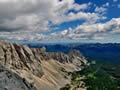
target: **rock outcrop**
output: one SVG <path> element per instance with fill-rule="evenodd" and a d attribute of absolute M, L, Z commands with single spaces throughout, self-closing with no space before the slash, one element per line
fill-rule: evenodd
<path fill-rule="evenodd" d="M 1 65 L 0 66 L 0 90 L 37 90 L 33 85 L 28 83 L 24 78 L 22 78 L 15 73 L 12 72 L 8 70 L 4 67 Z"/>
<path fill-rule="evenodd" d="M 63 68 L 67 71 L 71 71 L 80 70 L 82 64 L 86 64 L 87 62 L 80 52 L 78 51 L 71 51 L 67 54 L 61 53 L 57 53 L 47 52 L 46 53 L 45 48 L 37 49 L 39 48 L 29 48 L 28 46 L 16 44 L 12 44 L 2 41 L 0 41 L 0 64 L 7 68 L 9 70 L 15 73 L 29 82 L 31 85 L 35 85 L 37 88 L 37 90 L 54 90 L 53 87 L 56 90 L 59 90 L 59 88 L 64 86 L 65 84 L 69 82 L 69 80 L 65 80 L 65 72 L 64 74 L 61 70 L 61 68 Z M 28 89 L 15 89 L 18 90 L 26 90 Z M 28 90 L 33 90 L 34 89 L 30 89 Z M 12 84 L 11 82 L 10 87 Z M 10 90 L 12 89 L 7 89 Z M 7 90 L 6 88 L 5 90 Z M 19 80 L 18 81 L 19 83 Z"/>
<path fill-rule="evenodd" d="M 43 74 L 40 62 L 40 61 L 41 60 L 36 57 L 35 56 L 32 50 L 33 49 L 31 49 L 26 46 L 21 45 L 17 44 L 10 44 L 3 41 L 0 41 L 0 64 L 1 64 L 9 69 L 16 70 L 25 70 L 30 72 L 39 77 L 41 77 Z M 39 51 L 38 49 L 38 51 L 37 54 Z"/>

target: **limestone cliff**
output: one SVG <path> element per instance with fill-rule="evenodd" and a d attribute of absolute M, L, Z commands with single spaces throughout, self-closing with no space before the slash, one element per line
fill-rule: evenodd
<path fill-rule="evenodd" d="M 64 72 L 60 69 L 64 69 L 69 72 L 79 70 L 83 67 L 80 65 L 88 63 L 87 62 L 84 57 L 83 57 L 79 51 L 71 51 L 67 54 L 61 53 L 53 53 L 47 52 L 46 53 L 45 48 L 38 49 L 36 48 L 29 48 L 28 46 L 16 44 L 12 44 L 2 41 L 0 41 L 0 64 L 7 68 L 9 70 L 15 73 L 20 76 L 20 77 L 25 79 L 26 81 L 37 88 L 37 90 L 58 90 L 66 84 L 70 82 L 69 76 L 68 78 L 65 72 L 64 74 Z M 68 79 L 65 79 L 65 75 L 67 78 Z M 17 89 L 15 90 L 19 90 L 21 89 Z M 27 90 L 27 89 L 23 89 L 23 90 Z M 33 90 L 31 89 L 29 89 L 29 90 Z M 10 90 L 12 89 L 7 89 Z"/>

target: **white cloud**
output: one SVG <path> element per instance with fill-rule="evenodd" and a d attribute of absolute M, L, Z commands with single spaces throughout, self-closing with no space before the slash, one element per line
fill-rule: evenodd
<path fill-rule="evenodd" d="M 103 24 L 101 23 L 94 24 L 88 25 L 81 25 L 74 29 L 76 30 L 73 30 L 71 39 L 73 36 L 73 38 L 75 37 L 79 38 L 78 39 L 82 37 L 88 39 L 95 39 L 102 38 L 100 39 L 104 38 L 104 35 L 107 35 L 112 34 L 110 35 L 115 34 L 116 34 L 120 33 L 120 18 L 113 18 L 113 19 Z"/>
<path fill-rule="evenodd" d="M 41 40 L 45 39 L 45 35 L 40 34 L 36 33 L 24 32 L 4 32 L 0 33 L 0 38 L 4 40 L 26 40 L 30 41 L 35 40 L 41 41 Z"/>
<path fill-rule="evenodd" d="M 113 0 L 113 2 L 117 2 L 119 0 Z"/>
<path fill-rule="evenodd" d="M 92 18 L 94 17 L 97 19 L 93 21 L 96 22 L 97 20 L 103 18 L 98 16 L 100 15 L 93 13 L 84 12 L 84 10 L 88 9 L 91 4 L 92 3 L 82 4 L 81 5 L 74 2 L 74 0 L 61 0 L 63 1 L 56 0 L 52 0 L 52 3 L 51 0 L 11 0 L 0 0 L 0 28 L 2 28 L 2 30 L 13 31 L 21 30 L 36 31 L 48 31 L 50 26 L 56 24 L 60 24 L 64 22 L 75 21 L 73 20 L 81 19 L 85 19 L 87 21 L 92 21 L 91 17 Z M 69 10 L 74 10 L 78 12 L 77 14 L 73 13 L 68 13 Z M 66 14 L 67 13 L 69 14 Z"/>
<path fill-rule="evenodd" d="M 45 26 L 46 25 L 47 25 L 49 19 L 52 15 L 51 14 L 53 13 L 53 9 L 51 9 L 55 7 L 54 3 L 56 3 L 56 0 L 53 0 L 52 4 L 50 0 L 33 0 L 35 1 L 31 0 L 6 0 L 4 1 L 0 1 L 0 26 L 4 29 L 11 29 L 9 30 L 21 28 L 24 29 L 24 28 L 29 30 L 31 27 L 31 30 L 33 25 L 33 28 L 37 26 L 38 27 L 39 25 L 40 31 L 44 29 L 46 29 Z"/>
<path fill-rule="evenodd" d="M 74 2 L 76 0 L 61 0 L 63 1 L 55 0 L 11 0 L 0 0 L 0 31 L 1 31 L 0 35 L 0 39 L 15 40 L 39 40 L 37 41 L 46 40 L 71 40 L 90 39 L 102 39 L 101 34 L 95 34 L 98 33 L 104 32 L 104 29 L 107 29 L 103 26 L 105 25 L 100 23 L 96 24 L 95 24 L 97 21 L 106 19 L 106 17 L 104 15 L 107 10 L 107 8 L 105 8 L 109 6 L 109 3 L 104 4 L 104 6 L 98 7 L 96 7 L 95 12 L 86 12 L 84 11 L 90 8 L 92 4 L 91 2 L 84 4 L 78 4 Z M 55 25 L 57 25 L 66 22 L 74 21 L 76 20 L 84 20 L 85 22 L 81 25 L 77 27 L 73 30 L 70 28 L 67 30 L 62 31 L 57 33 L 53 33 L 49 35 L 45 35 L 40 32 L 48 32 L 46 31 L 50 30 L 50 26 Z M 74 12 L 68 12 L 71 10 L 76 11 Z M 112 25 L 107 25 L 110 26 Z M 116 31 L 117 32 L 120 30 Z"/>
<path fill-rule="evenodd" d="M 95 12 L 103 15 L 107 12 L 107 8 L 101 7 L 96 7 Z"/>
<path fill-rule="evenodd" d="M 88 8 L 88 4 L 84 4 L 80 5 L 78 4 L 74 4 L 73 7 L 74 10 L 79 11 L 80 10 L 84 10 Z"/>
<path fill-rule="evenodd" d="M 59 24 L 65 22 L 73 21 L 78 20 L 86 20 L 86 23 L 94 23 L 98 20 L 106 19 L 102 16 L 99 16 L 99 14 L 93 13 L 91 13 L 79 12 L 75 14 L 75 13 L 72 12 L 67 15 L 62 16 L 54 18 L 56 20 L 52 21 L 55 23 L 53 24 Z"/>
<path fill-rule="evenodd" d="M 120 34 L 120 18 L 115 18 L 111 19 L 111 20 L 107 22 L 102 24 L 103 23 L 89 24 L 90 25 L 86 24 L 80 25 L 74 29 L 70 28 L 60 32 L 55 32 L 48 35 L 42 34 L 35 32 L 37 33 L 30 32 L 32 33 L 28 32 L 22 32 L 24 31 L 16 32 L 4 32 L 0 33 L 0 37 L 1 39 L 12 40 L 27 40 L 31 41 L 31 40 L 35 41 L 33 40 L 40 41 L 52 41 L 50 40 L 55 41 L 72 41 L 87 40 L 99 40 L 112 39 L 107 37 L 110 35 L 113 35 Z"/>
<path fill-rule="evenodd" d="M 53 33 L 49 36 L 46 37 L 49 38 L 47 37 L 51 38 L 53 40 L 67 40 L 65 41 L 69 40 L 73 40 L 71 41 L 78 40 L 99 40 L 112 39 L 107 37 L 110 35 L 116 34 L 120 34 L 120 18 L 113 18 L 113 19 L 107 22 L 102 24 L 103 23 L 92 24 L 88 24 L 90 25 L 86 24 L 80 25 L 74 29 L 69 28 L 68 30 L 65 30 L 58 33 Z"/>
<path fill-rule="evenodd" d="M 110 3 L 108 2 L 104 4 L 103 7 L 109 7 Z"/>
<path fill-rule="evenodd" d="M 120 8 L 120 4 L 118 4 L 118 8 Z"/>

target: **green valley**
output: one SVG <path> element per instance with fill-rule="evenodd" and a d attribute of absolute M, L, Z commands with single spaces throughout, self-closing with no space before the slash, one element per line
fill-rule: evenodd
<path fill-rule="evenodd" d="M 120 71 L 119 67 L 110 63 L 107 62 L 93 61 L 97 63 L 93 64 L 92 64 L 85 66 L 85 68 L 81 71 L 79 71 L 72 73 L 71 74 L 72 77 L 71 84 L 68 84 L 63 88 L 60 90 L 79 90 L 79 88 L 83 88 L 83 87 L 87 89 L 88 90 L 120 90 L 120 81 L 119 74 L 120 76 Z M 92 62 L 90 59 L 89 62 Z"/>

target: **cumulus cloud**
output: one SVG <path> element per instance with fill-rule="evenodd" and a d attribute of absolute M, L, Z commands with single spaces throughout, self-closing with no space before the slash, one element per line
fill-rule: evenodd
<path fill-rule="evenodd" d="M 119 31 L 120 19 L 112 19 L 112 20 L 108 22 L 103 24 L 101 23 L 97 23 L 97 21 L 106 19 L 107 18 L 103 15 L 107 12 L 107 6 L 108 8 L 109 4 L 108 2 L 103 5 L 100 7 L 96 6 L 94 12 L 92 12 L 86 11 L 91 7 L 92 3 L 91 2 L 82 4 L 79 4 L 75 3 L 75 0 L 49 0 L 4 0 L 0 0 L 0 39 L 13 40 L 33 40 L 44 41 L 48 40 L 48 41 L 52 39 L 53 40 L 66 40 L 95 39 L 103 39 L 104 37 L 107 33 L 112 34 L 119 33 Z M 75 21 L 76 20 L 84 20 L 84 24 L 80 25 L 74 29 L 70 28 L 62 31 L 61 32 L 57 32 L 46 35 L 41 32 L 46 32 L 50 30 L 52 26 L 61 24 L 65 22 Z"/>
<path fill-rule="evenodd" d="M 118 8 L 120 8 L 120 4 L 118 4 Z"/>
<path fill-rule="evenodd" d="M 62 31 L 58 33 L 52 33 L 51 36 L 48 37 L 55 39 L 56 38 L 60 40 L 62 39 L 63 40 L 74 40 L 72 41 L 77 40 L 103 40 L 107 38 L 108 39 L 110 39 L 106 36 L 116 34 L 120 34 L 120 18 L 113 18 L 113 19 L 105 23 L 103 23 L 89 24 L 90 25 L 86 24 L 80 25 L 74 29 L 70 28 L 67 30 Z"/>
<path fill-rule="evenodd" d="M 120 33 L 120 18 L 113 18 L 113 19 L 103 24 L 101 23 L 94 24 L 88 25 L 81 25 L 76 28 L 75 27 L 75 31 L 74 29 L 72 33 L 71 32 L 72 37 L 70 38 L 78 38 L 78 39 L 82 37 L 88 39 L 99 39 L 97 38 L 102 39 L 104 38 L 104 35 L 109 35 L 109 34 L 113 35 L 111 34 L 116 34 Z"/>
<path fill-rule="evenodd" d="M 103 7 L 96 7 L 95 12 L 96 12 L 103 15 L 106 13 L 107 9 Z"/>
<path fill-rule="evenodd" d="M 38 31 L 48 31 L 50 26 L 56 24 L 60 24 L 64 22 L 73 21 L 79 19 L 84 19 L 88 21 L 89 21 L 95 17 L 94 21 L 98 21 L 97 20 L 102 18 L 103 17 L 99 17 L 98 14 L 92 13 L 87 13 L 83 11 L 88 8 L 91 4 L 92 3 L 82 4 L 78 4 L 73 0 L 61 0 L 63 1 L 56 0 L 52 0 L 52 3 L 51 0 L 11 0 L 0 0 L 0 31 L 6 30 L 9 31 L 21 30 Z M 70 13 L 68 13 L 69 11 L 70 10 L 78 11 L 78 13 L 76 14 L 72 12 Z M 66 14 L 67 13 L 69 14 Z"/>
<path fill-rule="evenodd" d="M 40 31 L 41 30 L 45 30 L 44 29 L 46 30 L 45 26 L 48 25 L 48 19 L 51 15 L 51 13 L 54 12 L 50 9 L 55 7 L 54 6 L 55 0 L 53 0 L 53 3 L 50 2 L 50 0 L 43 0 L 45 1 L 41 0 L 11 0 L 13 1 L 9 0 L 0 0 L 0 27 L 2 27 L 2 29 L 8 29 L 12 30 L 16 29 L 16 30 L 20 29 L 23 30 L 21 29 L 31 30 L 35 30 L 34 27 L 39 26 Z"/>
<path fill-rule="evenodd" d="M 76 14 L 72 12 L 67 15 L 62 16 L 54 18 L 55 20 L 54 19 L 54 24 L 59 24 L 65 22 L 73 21 L 78 20 L 86 20 L 86 23 L 94 23 L 98 20 L 101 20 L 106 18 L 103 16 L 99 16 L 99 14 L 95 13 L 91 13 L 87 12 L 89 13 L 80 12 L 76 13 Z"/>
<path fill-rule="evenodd" d="M 48 35 L 37 33 L 21 32 L 6 32 L 0 33 L 0 38 L 8 40 L 27 40 L 32 41 L 30 40 L 45 41 L 49 41 L 51 40 L 56 41 L 60 40 L 58 41 L 72 41 L 87 40 L 100 40 L 111 39 L 107 37 L 109 35 L 120 34 L 120 18 L 114 18 L 109 21 L 105 23 L 101 23 L 91 24 L 87 25 L 89 24 L 84 24 L 80 25 L 74 29 L 70 28 L 62 31 L 60 32 L 55 32 Z"/>
<path fill-rule="evenodd" d="M 105 13 L 106 15 L 109 5 L 110 5 L 109 2 L 107 2 L 101 6 L 100 7 L 96 6 L 95 11 L 97 13 L 103 16 Z"/>
<path fill-rule="evenodd" d="M 44 35 L 37 33 L 23 32 L 4 32 L 0 33 L 0 38 L 3 40 L 22 40 L 20 41 L 24 40 L 22 41 L 26 40 L 31 41 L 37 40 L 40 41 L 44 39 L 45 39 L 45 35 Z"/>
<path fill-rule="evenodd" d="M 119 0 L 113 0 L 113 2 L 117 2 Z"/>
<path fill-rule="evenodd" d="M 108 6 L 110 5 L 108 1 L 107 3 L 103 4 L 103 7 L 110 7 Z"/>

